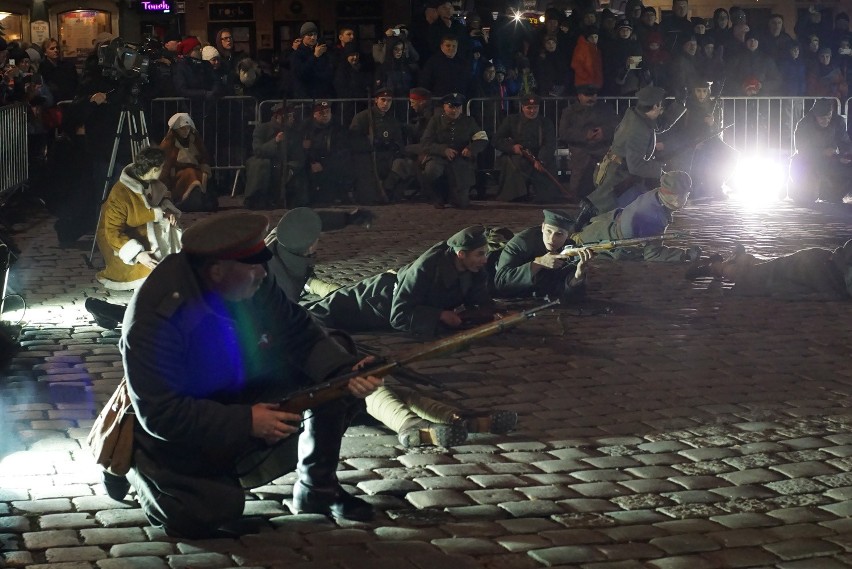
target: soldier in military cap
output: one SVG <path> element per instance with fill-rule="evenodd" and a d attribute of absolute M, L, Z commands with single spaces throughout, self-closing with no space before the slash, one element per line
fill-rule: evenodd
<path fill-rule="evenodd" d="M 395 157 L 399 156 L 405 143 L 402 126 L 390 110 L 393 103 L 393 95 L 390 89 L 381 86 L 374 93 L 373 104 L 367 109 L 356 114 L 353 119 L 350 128 L 353 137 L 355 176 L 355 201 L 360 204 L 373 204 L 387 201 L 391 196 L 386 189 L 394 184 L 392 179 L 386 184 Z"/>
<path fill-rule="evenodd" d="M 171 536 L 193 539 L 231 535 L 244 510 L 245 488 L 257 487 L 296 468 L 299 476 L 293 495 L 293 511 L 364 520 L 372 517 L 372 506 L 342 490 L 336 476 L 340 445 L 354 399 L 340 399 L 315 407 L 307 416 L 280 411 L 276 402 L 289 392 L 352 369 L 359 362 L 265 276 L 264 264 L 271 256 L 264 242 L 268 223 L 265 216 L 247 211 L 209 216 L 184 232 L 182 251 L 164 259 L 134 295 L 125 316 L 120 349 L 136 419 L 133 464 L 128 476 L 147 519 Z M 375 377 L 356 377 L 348 383 L 351 394 L 363 399 L 382 383 Z M 305 431 L 296 437 L 300 421 Z"/>
<path fill-rule="evenodd" d="M 309 200 L 307 192 L 307 182 L 304 153 L 301 139 L 296 130 L 295 121 L 296 107 L 281 102 L 273 105 L 271 120 L 258 125 L 254 130 L 252 144 L 253 156 L 246 161 L 246 184 L 244 204 L 248 209 L 264 209 L 279 205 L 293 207 L 307 204 Z"/>
<path fill-rule="evenodd" d="M 455 310 L 461 306 L 494 311 L 494 304 L 489 293 L 486 266 L 487 245 L 484 226 L 473 226 L 460 231 L 444 242 L 438 242 L 412 262 L 396 272 L 386 272 L 338 290 L 321 300 L 307 305 L 311 313 L 326 326 L 351 332 L 393 329 L 419 335 L 434 336 L 443 330 L 459 328 L 463 323 L 462 317 Z"/>
<path fill-rule="evenodd" d="M 601 161 L 612 143 L 614 132 L 620 122 L 613 106 L 598 99 L 598 88 L 593 85 L 577 85 L 576 101 L 563 111 L 559 123 L 558 138 L 561 143 L 567 146 L 570 152 L 569 160 L 570 176 L 567 189 L 572 196 L 582 197 L 587 195 L 594 189 L 593 174 L 596 164 Z"/>
<path fill-rule="evenodd" d="M 643 194 L 625 207 L 601 214 L 595 217 L 579 232 L 571 234 L 570 239 L 578 245 L 588 245 L 600 242 L 641 237 L 650 237 L 663 234 L 672 220 L 672 214 L 685 205 L 692 187 L 692 180 L 685 171 L 668 171 L 661 176 L 658 187 L 654 190 Z M 694 261 L 699 259 L 701 252 L 699 246 L 686 249 L 664 246 L 658 243 L 647 244 L 642 251 L 642 258 L 647 261 L 671 262 Z M 619 259 L 638 259 L 637 249 L 617 249 L 600 252 L 601 257 Z"/>
<path fill-rule="evenodd" d="M 352 137 L 348 130 L 341 127 L 332 117 L 332 107 L 328 100 L 317 100 L 312 106 L 312 119 L 303 124 L 301 135 L 303 150 L 305 154 L 308 180 L 308 191 L 310 205 L 339 203 L 348 201 L 354 185 L 354 171 L 352 155 Z"/>
<path fill-rule="evenodd" d="M 543 210 L 543 224 L 529 228 L 515 235 L 504 247 L 497 263 L 493 286 L 495 297 L 542 297 L 559 298 L 564 304 L 585 298 L 587 265 L 593 254 L 590 250 L 582 250 L 576 262 L 557 257 L 566 244 L 571 245 L 569 237 L 575 221 L 565 212 L 560 210 Z"/>
<path fill-rule="evenodd" d="M 555 152 L 557 148 L 554 123 L 539 113 L 541 100 L 537 95 L 531 95 L 521 100 L 520 113 L 509 116 L 501 124 L 496 133 L 492 142 L 495 148 L 502 152 L 499 166 L 500 172 L 498 201 L 511 201 L 526 197 L 528 193 L 527 185 L 532 184 L 533 200 L 538 203 L 551 203 L 563 200 L 560 189 L 556 187 L 545 172 L 549 171 L 555 175 Z M 526 150 L 539 161 L 533 163 L 521 154 Z"/>
<path fill-rule="evenodd" d="M 417 179 L 420 186 L 420 172 L 418 159 L 422 154 L 421 139 L 434 113 L 432 102 L 432 95 L 430 91 L 420 86 L 409 90 L 409 120 L 403 127 L 406 143 L 401 155 L 395 157 L 390 172 L 384 182 L 384 187 L 389 199 L 401 198 L 401 193 L 411 184 L 412 180 Z"/>
<path fill-rule="evenodd" d="M 624 118 L 616 129 L 612 145 L 595 172 L 595 190 L 582 200 L 583 209 L 578 217 L 578 227 L 586 224 L 589 219 L 600 212 L 608 211 L 624 206 L 649 189 L 649 179 L 656 183 L 662 173 L 663 162 L 656 154 L 665 150 L 665 144 L 657 141 L 658 119 L 663 115 L 665 94 L 664 88 L 648 85 L 637 92 L 637 104 L 627 110 Z M 682 114 L 682 108 L 672 109 L 669 123 L 673 124 Z"/>
<path fill-rule="evenodd" d="M 448 203 L 455 207 L 463 208 L 468 207 L 470 199 L 469 195 L 471 187 L 475 184 L 476 164 L 476 156 L 488 145 L 488 136 L 473 118 L 463 113 L 463 106 L 466 100 L 461 93 L 450 93 L 442 98 L 442 114 L 432 117 L 421 140 L 423 154 L 421 161 L 424 184 L 428 193 L 432 195 L 436 208 L 442 208 Z M 447 191 L 437 188 L 438 181 L 444 177 L 446 181 Z"/>

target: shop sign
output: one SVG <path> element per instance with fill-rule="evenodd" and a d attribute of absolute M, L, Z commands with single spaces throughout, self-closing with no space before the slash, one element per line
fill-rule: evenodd
<path fill-rule="evenodd" d="M 236 2 L 232 3 L 213 3 L 209 4 L 209 20 L 254 20 L 254 15 L 253 11 L 254 5 L 250 2 Z"/>
<path fill-rule="evenodd" d="M 50 38 L 49 29 L 49 22 L 42 20 L 36 20 L 31 22 L 31 43 L 35 45 L 39 45 L 44 41 Z"/>

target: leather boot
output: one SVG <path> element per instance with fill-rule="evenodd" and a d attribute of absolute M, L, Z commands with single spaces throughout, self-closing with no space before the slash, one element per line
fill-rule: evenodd
<path fill-rule="evenodd" d="M 115 329 L 123 320 L 126 307 L 121 305 L 114 304 L 95 298 L 86 298 L 84 305 L 85 309 L 93 316 L 97 325 L 107 329 Z"/>
<path fill-rule="evenodd" d="M 343 434 L 348 426 L 350 409 L 347 401 L 341 399 L 333 401 L 305 413 L 304 430 L 300 436 L 298 449 L 299 461 L 297 468 L 299 479 L 293 488 L 293 513 L 315 513 L 337 518 L 359 521 L 369 521 L 375 516 L 372 506 L 363 500 L 349 494 L 340 486 L 336 473 Z"/>
<path fill-rule="evenodd" d="M 598 214 L 597 208 L 586 198 L 581 198 L 581 209 L 576 220 L 574 227 L 574 232 L 579 232 L 588 224 L 590 220 Z"/>
<path fill-rule="evenodd" d="M 115 475 L 104 470 L 102 473 L 102 481 L 107 494 L 112 500 L 120 501 L 124 500 L 131 487 L 130 483 L 126 477 Z"/>

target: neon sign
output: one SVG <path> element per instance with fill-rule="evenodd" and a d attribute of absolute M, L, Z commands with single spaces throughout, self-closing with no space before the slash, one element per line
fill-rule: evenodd
<path fill-rule="evenodd" d="M 156 2 L 148 1 L 140 1 L 140 5 L 143 11 L 155 11 L 159 12 L 168 13 L 171 11 L 171 7 L 169 3 L 165 1 Z"/>

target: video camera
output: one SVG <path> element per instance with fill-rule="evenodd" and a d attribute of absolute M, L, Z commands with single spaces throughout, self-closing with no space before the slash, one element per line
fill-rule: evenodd
<path fill-rule="evenodd" d="M 122 38 L 118 37 L 109 42 L 98 46 L 98 61 L 104 75 L 116 80 L 126 79 L 137 80 L 142 83 L 147 82 L 150 64 L 150 59 L 149 55 L 144 54 L 138 45 L 126 43 Z"/>

